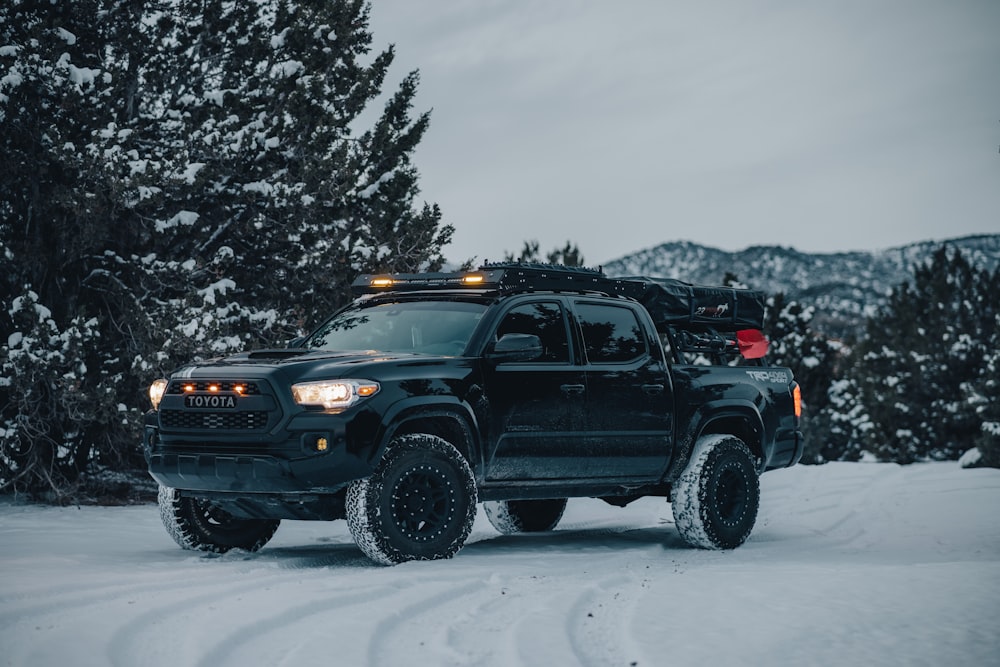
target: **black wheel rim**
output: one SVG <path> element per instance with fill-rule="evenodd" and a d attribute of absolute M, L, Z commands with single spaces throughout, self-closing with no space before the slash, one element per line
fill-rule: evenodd
<path fill-rule="evenodd" d="M 738 471 L 730 469 L 722 472 L 719 478 L 715 496 L 715 504 L 721 520 L 731 523 L 736 522 L 743 514 L 746 508 L 748 487 L 745 479 Z"/>
<path fill-rule="evenodd" d="M 393 490 L 391 508 L 393 520 L 402 536 L 414 542 L 429 542 L 440 536 L 451 524 L 455 505 L 454 485 L 445 472 L 431 466 L 423 465 L 409 471 L 399 478 Z"/>
<path fill-rule="evenodd" d="M 195 508 L 197 513 L 206 529 L 216 536 L 230 539 L 241 536 L 246 527 L 252 521 L 243 519 L 237 519 L 228 512 L 209 502 L 195 501 Z"/>

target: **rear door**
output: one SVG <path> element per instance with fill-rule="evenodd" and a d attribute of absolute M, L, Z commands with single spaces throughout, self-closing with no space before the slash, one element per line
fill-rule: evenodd
<path fill-rule="evenodd" d="M 637 311 L 638 306 L 630 302 L 614 302 L 581 297 L 573 300 L 573 314 L 578 324 L 586 366 L 585 442 L 582 450 L 594 463 L 593 470 L 597 477 L 658 478 L 667 466 L 672 448 L 673 418 L 673 399 L 665 361 L 657 337 Z"/>

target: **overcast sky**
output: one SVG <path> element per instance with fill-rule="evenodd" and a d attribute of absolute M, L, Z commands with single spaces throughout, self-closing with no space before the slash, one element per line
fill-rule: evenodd
<path fill-rule="evenodd" d="M 438 203 L 457 233 L 445 253 L 452 261 L 501 259 L 504 250 L 519 251 L 525 239 L 539 240 L 543 254 L 572 240 L 592 266 L 668 241 L 687 240 L 729 250 L 770 243 L 813 252 L 885 248 L 917 241 L 1000 231 L 1000 0 L 771 0 L 767 1 L 581 0 L 372 0 L 371 24 L 375 48 L 397 45 L 390 89 L 410 70 L 420 69 L 421 81 L 415 112 L 432 109 L 431 126 L 414 157 L 421 175 L 422 199 Z"/>

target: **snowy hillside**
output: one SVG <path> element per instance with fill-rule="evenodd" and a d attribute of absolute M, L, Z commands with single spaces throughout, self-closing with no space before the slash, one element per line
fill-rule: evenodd
<path fill-rule="evenodd" d="M 998 664 L 1000 595 L 1000 469 L 961 470 L 955 462 L 911 465 L 843 463 L 779 470 L 762 476 L 762 513 L 750 541 L 732 553 L 692 550 L 680 542 L 666 502 L 648 497 L 622 510 L 594 500 L 572 500 L 562 524 L 554 533 L 500 537 L 480 514 L 469 544 L 454 560 L 407 564 L 391 568 L 373 566 L 351 542 L 345 523 L 285 523 L 272 543 L 259 553 L 207 557 L 178 549 L 163 530 L 154 506 L 79 509 L 0 504 L 0 666 L 118 666 L 158 667 L 262 665 L 545 665 L 926 665 L 956 667 Z"/>
<path fill-rule="evenodd" d="M 817 309 L 816 326 L 840 335 L 871 314 L 883 304 L 890 289 L 906 280 L 912 281 L 914 266 L 928 262 L 933 252 L 945 243 L 958 249 L 972 265 L 992 271 L 1000 265 L 1000 234 L 925 242 L 873 252 L 806 253 L 790 248 L 771 246 L 755 246 L 734 253 L 686 242 L 669 243 L 634 253 L 606 264 L 603 269 L 610 275 L 647 275 L 677 278 L 696 283 L 719 284 L 727 272 L 735 273 L 741 282 L 770 293 L 783 292 L 791 298 L 813 304 Z"/>

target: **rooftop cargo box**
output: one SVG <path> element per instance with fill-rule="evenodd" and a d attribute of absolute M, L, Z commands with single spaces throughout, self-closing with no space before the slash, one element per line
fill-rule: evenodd
<path fill-rule="evenodd" d="M 710 327 L 720 331 L 737 331 L 743 329 L 762 329 L 764 325 L 765 295 L 758 291 L 726 287 L 700 286 L 673 279 L 638 276 L 611 279 L 619 281 L 618 293 L 633 298 L 643 304 L 659 329 L 671 326 L 685 327 L 698 326 Z"/>

